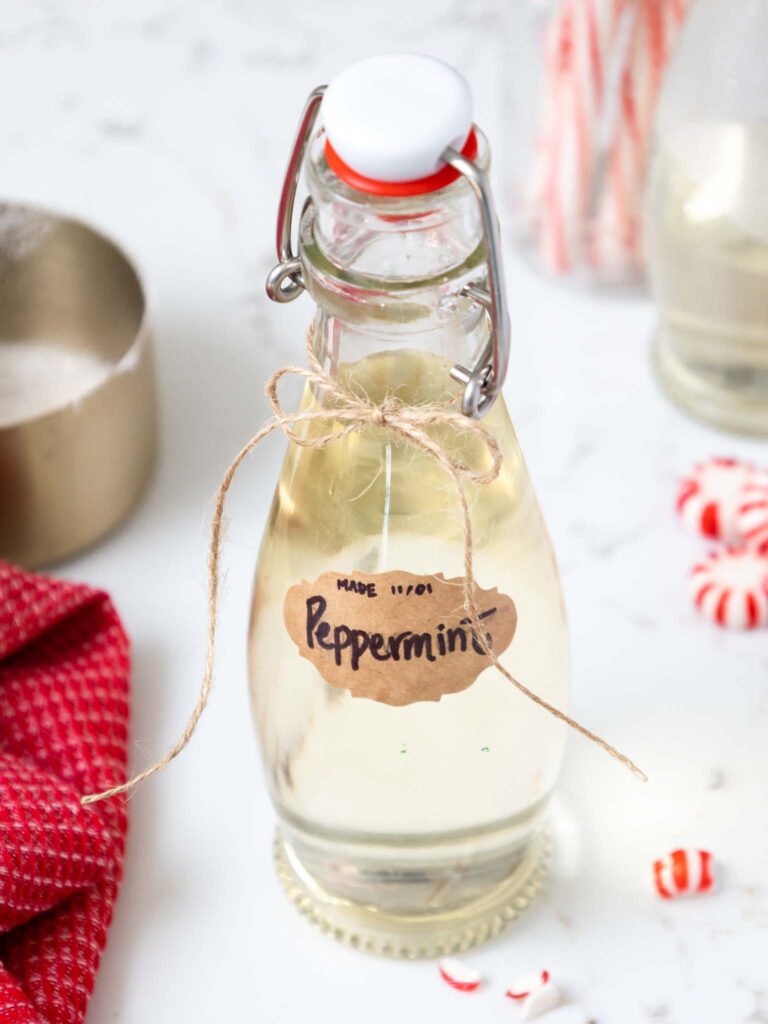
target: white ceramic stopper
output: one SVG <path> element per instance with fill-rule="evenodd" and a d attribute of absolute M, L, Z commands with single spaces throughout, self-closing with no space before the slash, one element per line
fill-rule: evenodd
<path fill-rule="evenodd" d="M 432 175 L 444 167 L 441 155 L 447 146 L 462 149 L 472 125 L 472 96 L 466 79 L 455 69 L 438 59 L 418 54 L 390 54 L 367 59 L 351 65 L 330 83 L 323 99 L 321 113 L 326 132 L 334 150 L 347 165 L 363 176 L 385 182 L 411 181 Z"/>

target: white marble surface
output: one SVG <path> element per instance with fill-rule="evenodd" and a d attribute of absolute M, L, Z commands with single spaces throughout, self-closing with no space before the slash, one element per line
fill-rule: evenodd
<path fill-rule="evenodd" d="M 470 998 L 443 987 L 433 964 L 381 962 L 336 946 L 303 924 L 279 891 L 270 864 L 271 811 L 262 784 L 246 698 L 244 644 L 250 576 L 283 443 L 272 440 L 252 458 L 232 502 L 216 696 L 188 755 L 134 797 L 126 878 L 88 1019 L 93 1024 L 157 1021 L 374 1022 L 435 1017 L 448 1024 L 517 1019 L 502 991 L 512 976 L 547 965 L 567 993 L 567 1005 L 547 1018 L 554 1024 L 736 1024 L 768 1021 L 768 816 L 766 809 L 768 650 L 764 634 L 721 633 L 695 617 L 686 594 L 687 572 L 701 545 L 681 533 L 671 510 L 676 477 L 696 459 L 715 453 L 747 454 L 768 463 L 768 446 L 727 437 L 685 420 L 658 395 L 647 366 L 653 314 L 644 299 L 601 298 L 554 288 L 508 259 L 515 341 L 507 395 L 561 562 L 572 624 L 576 714 L 630 752 L 651 775 L 645 787 L 580 739 L 571 739 L 553 818 L 556 852 L 547 893 L 505 938 L 467 958 L 488 973 L 488 988 Z M 260 384 L 269 370 L 299 354 L 309 300 L 281 308 L 268 304 L 261 283 L 270 264 L 275 203 L 294 118 L 307 91 L 356 55 L 416 47 L 455 61 L 474 82 L 479 121 L 501 148 L 513 51 L 502 0 L 267 4 L 259 0 L 188 3 L 166 0 L 3 0 L 0 11 L 0 195 L 37 200 L 76 212 L 112 231 L 132 249 L 146 272 L 156 328 L 163 417 L 160 469 L 140 510 L 114 538 L 60 570 L 111 590 L 135 642 L 133 761 L 139 768 L 170 744 L 194 699 L 202 660 L 204 562 L 210 499 L 226 461 L 266 415 Z M 721 893 L 711 898 L 666 906 L 650 893 L 651 858 L 680 844 L 710 847 L 726 868 Z"/>

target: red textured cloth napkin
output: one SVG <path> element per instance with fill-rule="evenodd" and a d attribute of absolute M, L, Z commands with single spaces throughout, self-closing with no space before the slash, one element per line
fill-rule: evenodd
<path fill-rule="evenodd" d="M 117 797 L 83 808 L 80 795 L 98 791 L 125 780 L 127 756 L 129 653 L 127 637 L 106 593 L 27 573 L 0 562 L 0 1024 L 78 1024 L 84 1019 L 120 881 L 127 823 L 125 802 Z"/>

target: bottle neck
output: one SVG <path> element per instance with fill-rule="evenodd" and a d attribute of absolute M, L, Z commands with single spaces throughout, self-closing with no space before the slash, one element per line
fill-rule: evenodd
<path fill-rule="evenodd" d="M 353 323 L 318 306 L 314 324 L 314 352 L 324 371 L 334 377 L 356 365 L 363 364 L 393 367 L 398 363 L 408 367 L 412 378 L 423 372 L 430 378 L 429 393 L 419 394 L 418 380 L 409 381 L 408 396 L 398 395 L 404 400 L 412 402 L 433 401 L 450 396 L 460 397 L 463 387 L 451 378 L 451 368 L 457 364 L 467 365 L 484 348 L 488 337 L 488 323 L 484 310 L 474 310 L 471 317 L 454 316 L 426 330 L 404 332 L 376 321 L 362 320 Z M 400 374 L 387 369 L 385 374 L 397 383 Z M 442 380 L 440 396 L 435 394 L 435 376 Z"/>
<path fill-rule="evenodd" d="M 380 197 L 356 191 L 339 179 L 326 163 L 322 130 L 313 139 L 306 168 L 311 201 L 305 205 L 300 228 L 300 251 L 303 281 L 318 305 L 315 342 L 318 356 L 328 372 L 381 351 L 423 352 L 444 359 L 447 364 L 470 364 L 489 338 L 485 308 L 463 292 L 469 284 L 481 282 L 485 275 L 482 227 L 477 198 L 463 177 L 434 193 L 405 197 Z M 479 133 L 478 162 L 487 167 L 489 148 Z"/>

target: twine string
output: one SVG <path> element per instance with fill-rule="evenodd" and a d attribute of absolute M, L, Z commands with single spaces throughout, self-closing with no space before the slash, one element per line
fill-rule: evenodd
<path fill-rule="evenodd" d="M 122 784 L 80 798 L 87 805 L 128 792 L 169 765 L 188 745 L 208 704 L 213 678 L 220 584 L 220 564 L 227 495 L 244 460 L 269 434 L 280 429 L 289 441 L 301 447 L 319 449 L 370 426 L 379 426 L 429 455 L 454 483 L 463 528 L 464 546 L 463 598 L 476 638 L 492 666 L 525 697 L 592 742 L 631 771 L 639 779 L 646 782 L 647 776 L 628 756 L 520 682 L 500 662 L 486 638 L 475 596 L 473 533 L 466 484 L 485 486 L 499 477 L 503 456 L 496 440 L 485 427 L 443 402 L 409 405 L 392 396 L 374 404 L 364 395 L 359 395 L 323 371 L 314 352 L 314 323 L 306 336 L 310 367 L 286 366 L 272 373 L 264 389 L 274 415 L 245 445 L 230 463 L 215 495 L 207 567 L 207 606 L 208 616 L 204 670 L 197 702 L 180 737 L 163 757 Z M 475 469 L 450 454 L 427 432 L 430 426 L 450 426 L 478 438 L 491 460 L 486 470 Z M 279 383 L 287 376 L 302 378 L 327 400 L 326 408 L 286 413 L 278 396 Z M 303 436 L 294 428 L 323 421 L 341 424 L 315 436 Z"/>

